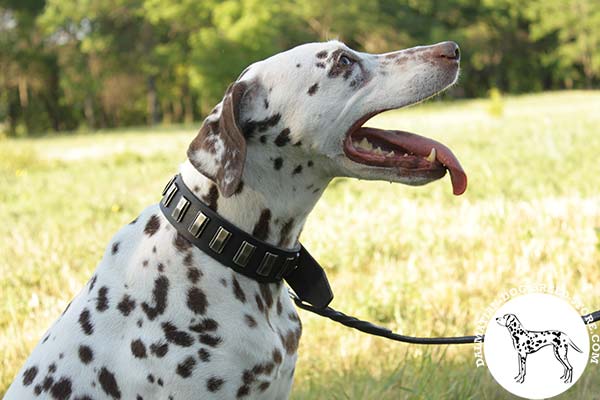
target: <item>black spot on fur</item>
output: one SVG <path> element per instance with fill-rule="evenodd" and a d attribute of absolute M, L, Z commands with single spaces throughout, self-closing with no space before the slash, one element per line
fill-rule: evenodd
<path fill-rule="evenodd" d="M 206 296 L 204 292 L 200 289 L 196 287 L 193 287 L 188 290 L 187 297 L 187 305 L 194 313 L 199 314 L 205 314 L 206 310 L 208 304 Z"/>
<path fill-rule="evenodd" d="M 189 356 L 182 362 L 178 364 L 176 369 L 176 373 L 184 378 L 187 378 L 192 375 L 193 368 L 195 367 L 196 363 L 195 359 L 193 357 Z"/>
<path fill-rule="evenodd" d="M 326 64 L 322 62 L 319 62 L 315 64 L 316 66 L 317 67 L 323 69 L 327 66 L 324 65 Z"/>
<path fill-rule="evenodd" d="M 206 332 L 215 331 L 218 329 L 218 322 L 213 319 L 207 318 L 189 327 L 190 330 L 198 333 L 202 333 Z"/>
<path fill-rule="evenodd" d="M 265 144 L 267 141 L 267 135 L 261 135 L 259 139 L 262 144 Z"/>
<path fill-rule="evenodd" d="M 246 396 L 248 395 L 250 391 L 250 387 L 247 385 L 243 385 L 239 387 L 236 396 L 237 398 L 241 398 Z"/>
<path fill-rule="evenodd" d="M 296 68 L 300 68 L 301 66 L 301 64 L 296 64 Z"/>
<path fill-rule="evenodd" d="M 264 108 L 267 109 L 269 108 L 269 103 L 267 98 L 264 98 L 263 100 Z"/>
<path fill-rule="evenodd" d="M 137 339 L 133 341 L 132 340 L 131 345 L 130 344 L 132 354 L 137 358 L 146 358 L 147 356 L 146 347 L 142 341 L 141 339 Z"/>
<path fill-rule="evenodd" d="M 314 165 L 313 161 L 309 160 L 307 163 L 307 165 L 308 167 L 312 167 Z"/>
<path fill-rule="evenodd" d="M 115 378 L 114 374 L 112 373 L 104 367 L 100 371 L 98 377 L 99 382 L 104 392 L 115 399 L 121 399 L 121 393 L 119 387 Z"/>
<path fill-rule="evenodd" d="M 59 400 L 64 400 L 68 399 L 71 395 L 72 391 L 72 385 L 70 379 L 65 377 L 61 377 L 61 379 L 54 383 L 50 390 L 50 392 L 54 399 Z"/>
<path fill-rule="evenodd" d="M 156 356 L 160 358 L 161 358 L 167 354 L 168 350 L 168 344 L 163 342 L 158 342 L 150 345 L 150 352 Z"/>
<path fill-rule="evenodd" d="M 302 141 L 299 141 L 295 143 L 294 146 L 298 147 L 302 145 Z"/>
<path fill-rule="evenodd" d="M 283 159 L 280 157 L 279 157 L 274 160 L 274 169 L 276 170 L 280 170 L 283 164 Z"/>
<path fill-rule="evenodd" d="M 190 267 L 189 269 L 188 267 L 187 275 L 188 279 L 194 284 L 196 284 L 199 280 L 202 275 L 202 272 L 198 269 L 194 267 Z"/>
<path fill-rule="evenodd" d="M 38 371 L 38 369 L 36 366 L 32 366 L 24 371 L 23 375 L 23 379 L 22 381 L 24 386 L 29 386 L 34 380 L 37 375 Z"/>
<path fill-rule="evenodd" d="M 147 375 L 147 378 L 148 382 L 153 383 L 155 382 L 155 379 L 153 375 L 152 374 L 148 374 L 150 375 Z"/>
<path fill-rule="evenodd" d="M 159 230 L 160 226 L 160 221 L 157 215 L 152 215 L 148 221 L 144 229 L 144 231 L 147 235 L 152 236 Z"/>
<path fill-rule="evenodd" d="M 207 390 L 211 392 L 215 392 L 221 389 L 222 385 L 224 384 L 224 380 L 220 378 L 214 377 L 212 377 L 207 380 L 206 384 Z"/>
<path fill-rule="evenodd" d="M 107 297 L 108 289 L 106 286 L 102 286 L 99 290 L 97 299 L 96 306 L 97 311 L 102 312 L 106 311 L 108 308 L 108 299 Z"/>
<path fill-rule="evenodd" d="M 256 304 L 257 302 L 257 306 L 259 310 L 259 311 L 263 312 L 264 310 L 264 304 L 259 294 L 257 293 L 256 292 L 255 298 Z"/>
<path fill-rule="evenodd" d="M 317 91 L 319 87 L 318 83 L 316 83 L 309 87 L 309 88 L 307 92 L 310 96 L 314 95 Z"/>
<path fill-rule="evenodd" d="M 218 187 L 214 184 L 212 184 L 207 194 L 203 196 L 202 195 L 202 200 L 207 204 L 210 209 L 216 212 L 217 210 L 217 204 L 219 196 Z"/>
<path fill-rule="evenodd" d="M 282 310 L 283 306 L 282 307 L 281 299 L 279 298 L 277 299 L 276 310 L 278 315 L 280 315 L 282 314 Z"/>
<path fill-rule="evenodd" d="M 284 128 L 276 138 L 274 142 L 276 146 L 280 147 L 284 146 L 288 143 L 290 142 L 290 129 L 288 128 Z"/>
<path fill-rule="evenodd" d="M 176 249 L 181 252 L 185 252 L 191 248 L 192 246 L 191 242 L 178 232 L 177 233 L 173 242 Z"/>
<path fill-rule="evenodd" d="M 178 330 L 176 326 L 169 322 L 165 322 L 161 324 L 166 340 L 171 343 L 184 347 L 190 347 L 193 343 L 193 337 L 186 332 Z"/>
<path fill-rule="evenodd" d="M 80 313 L 79 320 L 78 320 L 82 330 L 86 335 L 91 335 L 93 332 L 93 325 L 90 320 L 90 313 L 88 309 L 86 308 Z"/>
<path fill-rule="evenodd" d="M 97 276 L 95 274 L 91 279 L 90 281 L 89 290 L 88 292 L 91 293 L 95 285 L 97 280 Z"/>
<path fill-rule="evenodd" d="M 78 350 L 78 354 L 80 359 L 82 363 L 87 364 L 88 364 L 93 361 L 93 353 L 92 349 L 88 346 L 84 345 L 80 345 Z"/>
<path fill-rule="evenodd" d="M 201 334 L 199 338 L 200 342 L 207 345 L 211 347 L 215 347 L 221 344 L 222 342 L 222 338 L 218 336 L 215 336 L 207 334 Z"/>
<path fill-rule="evenodd" d="M 209 362 L 210 360 L 210 354 L 206 349 L 202 348 L 198 351 L 198 353 L 199 359 L 203 362 Z"/>
<path fill-rule="evenodd" d="M 273 304 L 273 299 L 272 292 L 271 292 L 269 284 L 263 283 L 259 283 L 259 289 L 262 297 L 267 308 L 271 308 Z"/>
<path fill-rule="evenodd" d="M 48 367 L 48 373 L 52 373 L 56 372 L 57 368 L 56 364 L 55 363 L 51 363 Z"/>
<path fill-rule="evenodd" d="M 233 286 L 232 284 L 233 288 L 234 295 L 241 303 L 245 303 L 246 302 L 246 298 L 245 294 L 238 281 L 234 276 L 232 280 Z"/>
<path fill-rule="evenodd" d="M 282 360 L 282 354 L 280 350 L 278 349 L 274 349 L 272 355 L 273 360 L 275 364 L 281 364 Z"/>
<path fill-rule="evenodd" d="M 155 281 L 153 292 L 153 301 L 155 305 L 151 307 L 145 302 L 142 303 L 142 308 L 145 313 L 150 320 L 154 320 L 157 316 L 163 314 L 166 308 L 167 304 L 167 294 L 169 286 L 169 280 L 164 276 L 159 276 Z"/>
<path fill-rule="evenodd" d="M 242 124 L 242 129 L 244 136 L 248 139 L 252 137 L 256 131 L 260 132 L 264 132 L 268 129 L 275 126 L 281 120 L 281 115 L 278 113 L 259 121 L 249 120 Z"/>
<path fill-rule="evenodd" d="M 325 50 L 321 50 L 323 51 L 318 52 L 316 55 L 317 58 L 322 59 L 326 58 L 328 54 L 329 53 Z"/>
<path fill-rule="evenodd" d="M 111 251 L 112 253 L 112 255 L 114 255 L 119 252 L 119 247 L 120 243 L 118 242 L 114 242 L 116 243 L 113 243 Z"/>
<path fill-rule="evenodd" d="M 268 209 L 263 209 L 260 216 L 258 221 L 254 227 L 252 235 L 261 240 L 266 240 L 269 234 L 269 227 L 271 216 L 271 211 Z"/>
<path fill-rule="evenodd" d="M 291 229 L 293 228 L 294 224 L 294 218 L 291 218 L 285 222 L 282 227 L 280 237 L 279 246 L 282 246 L 289 245 L 290 239 Z"/>
<path fill-rule="evenodd" d="M 302 165 L 299 165 L 295 167 L 292 173 L 293 175 L 301 173 L 303 168 Z"/>
<path fill-rule="evenodd" d="M 136 304 L 135 300 L 132 300 L 129 295 L 124 295 L 122 299 L 118 304 L 117 307 L 120 312 L 125 316 L 128 316 L 134 308 L 135 308 Z"/>
<path fill-rule="evenodd" d="M 253 328 L 257 326 L 257 322 L 256 322 L 255 318 L 248 314 L 245 314 L 244 320 L 245 320 L 246 325 L 250 327 L 251 328 Z"/>
<path fill-rule="evenodd" d="M 157 379 L 157 384 L 162 387 L 163 385 L 163 380 L 160 378 Z"/>

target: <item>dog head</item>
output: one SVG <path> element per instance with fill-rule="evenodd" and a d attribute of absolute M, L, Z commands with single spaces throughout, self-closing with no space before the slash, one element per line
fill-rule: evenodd
<path fill-rule="evenodd" d="M 461 194 L 466 188 L 466 176 L 456 158 L 447 147 L 433 140 L 407 132 L 363 127 L 364 123 L 378 113 L 417 103 L 444 90 L 457 80 L 459 69 L 459 51 L 456 43 L 448 42 L 377 55 L 358 52 L 337 41 L 302 45 L 249 66 L 227 90 L 223 99 L 206 119 L 188 151 L 188 159 L 200 172 L 216 182 L 225 197 L 234 193 L 241 179 L 245 166 L 250 159 L 281 172 L 282 179 L 287 179 L 298 170 L 298 162 L 284 164 L 286 159 L 301 160 L 327 177 L 346 176 L 374 180 L 384 180 L 412 185 L 422 185 L 442 177 L 449 170 L 455 194 Z"/>
<path fill-rule="evenodd" d="M 496 318 L 496 322 L 501 326 L 508 327 L 515 327 L 520 324 L 520 323 L 516 315 L 512 314 L 506 314 L 501 317 Z"/>

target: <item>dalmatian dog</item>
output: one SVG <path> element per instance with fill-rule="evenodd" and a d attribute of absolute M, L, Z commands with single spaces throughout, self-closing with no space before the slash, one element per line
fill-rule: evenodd
<path fill-rule="evenodd" d="M 526 375 L 526 365 L 527 355 L 534 353 L 546 346 L 552 346 L 555 357 L 560 362 L 564 369 L 564 373 L 561 377 L 566 384 L 572 382 L 573 368 L 567 357 L 568 350 L 570 345 L 576 352 L 583 353 L 565 333 L 557 330 L 539 331 L 535 331 L 525 330 L 515 314 L 506 314 L 505 315 L 495 319 L 498 324 L 507 328 L 513 341 L 513 345 L 518 354 L 519 372 L 515 379 L 519 383 L 523 383 Z"/>
<path fill-rule="evenodd" d="M 179 235 L 154 204 L 121 229 L 112 239 L 91 279 L 44 335 L 6 393 L 5 400 L 44 398 L 81 400 L 100 399 L 284 399 L 290 396 L 302 326 L 283 283 L 260 284 L 223 266 Z M 222 101 L 207 116 L 187 152 L 187 160 L 178 168 L 186 185 L 215 212 L 253 236 L 280 247 L 294 248 L 308 215 L 332 178 L 339 176 L 422 185 L 443 177 L 449 171 L 455 195 L 466 189 L 466 176 L 452 152 L 440 143 L 412 133 L 363 127 L 367 120 L 380 112 L 418 103 L 455 83 L 459 70 L 459 48 L 453 41 L 377 55 L 357 52 L 338 41 L 302 45 L 250 65 L 227 90 Z M 165 182 L 156 182 L 157 194 Z"/>

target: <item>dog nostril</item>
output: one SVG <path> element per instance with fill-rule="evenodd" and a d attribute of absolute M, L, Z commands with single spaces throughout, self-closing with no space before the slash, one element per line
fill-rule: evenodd
<path fill-rule="evenodd" d="M 458 47 L 455 50 L 454 55 L 454 59 L 460 59 L 460 51 Z"/>

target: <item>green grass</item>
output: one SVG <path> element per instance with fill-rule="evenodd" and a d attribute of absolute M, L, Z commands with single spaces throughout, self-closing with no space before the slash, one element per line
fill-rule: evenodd
<path fill-rule="evenodd" d="M 302 240 L 327 268 L 336 294 L 333 306 L 346 312 L 381 323 L 402 333 L 422 335 L 452 335 L 473 332 L 479 315 L 500 290 L 528 283 L 554 284 L 580 296 L 590 308 L 600 308 L 600 244 L 596 228 L 600 227 L 600 91 L 552 93 L 504 98 L 499 117 L 497 101 L 432 102 L 415 108 L 382 114 L 372 124 L 414 131 L 443 141 L 456 152 L 469 176 L 469 190 L 461 197 L 452 196 L 448 178 L 421 188 L 341 179 L 333 182 L 309 219 Z M 113 233 L 136 216 L 145 206 L 158 200 L 161 186 L 175 171 L 197 127 L 178 127 L 0 141 L 0 388 L 1 395 L 41 335 L 89 277 Z M 475 368 L 472 345 L 428 348 L 395 343 L 361 334 L 302 311 L 304 329 L 293 399 L 499 399 L 512 398 L 495 383 L 485 368 Z M 600 370 L 589 367 L 576 385 L 560 399 L 600 399 Z"/>

